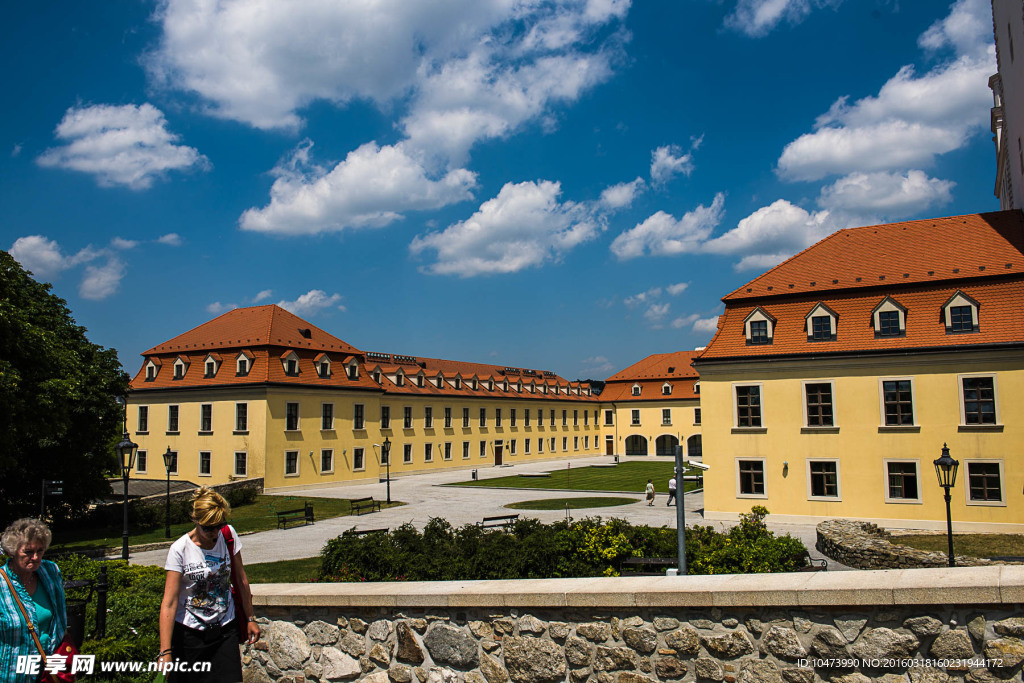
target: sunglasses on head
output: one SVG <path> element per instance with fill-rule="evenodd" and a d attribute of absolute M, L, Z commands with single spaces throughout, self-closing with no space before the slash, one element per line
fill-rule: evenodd
<path fill-rule="evenodd" d="M 207 533 L 213 533 L 221 531 L 226 525 L 224 522 L 219 524 L 209 525 L 199 525 L 202 530 Z"/>

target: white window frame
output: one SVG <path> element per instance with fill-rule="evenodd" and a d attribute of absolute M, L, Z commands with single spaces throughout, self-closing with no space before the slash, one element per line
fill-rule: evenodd
<path fill-rule="evenodd" d="M 763 382 L 737 382 L 732 384 L 732 401 L 733 423 L 733 429 L 744 430 L 762 430 L 766 429 L 765 400 L 764 386 Z M 755 386 L 759 387 L 760 413 L 760 425 L 756 426 L 740 426 L 738 423 L 738 394 L 737 389 L 740 387 L 750 387 Z"/>
<path fill-rule="evenodd" d="M 878 378 L 879 423 L 879 427 L 884 430 L 897 430 L 904 429 L 908 430 L 919 429 L 919 409 L 917 397 L 915 377 L 911 376 L 887 376 Z M 885 419 L 884 381 L 909 381 L 911 385 L 912 408 L 914 420 L 912 424 L 908 425 L 887 425 Z"/>
<path fill-rule="evenodd" d="M 448 461 L 452 460 L 452 442 L 444 442 L 443 451 L 443 460 Z"/>
<path fill-rule="evenodd" d="M 433 462 L 433 445 L 430 441 L 424 444 L 424 462 L 429 463 Z"/>
<path fill-rule="evenodd" d="M 167 409 L 167 419 L 166 432 L 169 434 L 176 434 L 180 433 L 181 423 L 181 413 L 180 404 L 168 404 Z M 172 411 L 176 414 L 176 424 L 174 429 L 171 429 L 171 420 L 172 408 L 176 410 Z"/>
<path fill-rule="evenodd" d="M 359 447 L 353 448 L 352 465 L 353 472 L 361 472 L 366 470 L 366 465 L 365 448 Z M 356 467 L 356 457 L 358 453 L 362 462 L 362 467 Z"/>
<path fill-rule="evenodd" d="M 424 429 L 433 429 L 433 420 L 434 422 L 433 413 L 433 406 L 424 406 Z"/>
<path fill-rule="evenodd" d="M 747 344 L 758 346 L 765 346 L 773 344 L 775 319 L 760 307 L 757 307 L 747 315 L 743 322 L 744 328 L 744 334 Z M 767 330 L 767 342 L 763 344 L 752 344 L 751 323 L 755 321 L 765 321 Z"/>
<path fill-rule="evenodd" d="M 805 458 L 805 466 L 806 486 L 807 500 L 814 501 L 842 502 L 841 464 L 839 458 L 817 457 Z M 836 496 L 816 496 L 812 495 L 811 475 L 811 462 L 831 462 L 836 464 Z"/>
<path fill-rule="evenodd" d="M 335 457 L 333 448 L 320 448 L 320 474 L 333 474 L 335 470 Z M 331 455 L 331 467 L 327 469 L 323 469 L 324 454 L 329 452 Z"/>
<path fill-rule="evenodd" d="M 199 451 L 197 461 L 197 476 L 202 477 L 212 477 L 212 451 Z M 204 453 L 209 456 L 209 472 L 205 473 L 202 472 L 203 458 Z"/>
<path fill-rule="evenodd" d="M 525 438 L 524 441 L 524 455 L 529 455 L 531 452 L 530 448 L 531 440 L 530 438 Z"/>
<path fill-rule="evenodd" d="M 248 464 L 247 451 L 234 451 L 233 454 L 232 470 L 233 474 L 233 478 L 247 478 Z M 239 462 L 238 455 L 243 455 L 243 463 L 244 465 L 243 470 L 240 474 L 238 467 Z"/>
<path fill-rule="evenodd" d="M 942 313 L 945 330 L 947 334 L 968 334 L 980 331 L 979 318 L 979 303 L 967 295 L 960 290 L 957 290 L 952 297 L 945 302 L 942 307 Z M 970 331 L 952 331 L 951 308 L 956 306 L 967 306 L 971 308 L 972 314 L 972 325 L 973 329 Z"/>
<path fill-rule="evenodd" d="M 631 409 L 631 426 L 641 426 L 641 411 L 638 409 Z"/>
<path fill-rule="evenodd" d="M 135 474 L 148 474 L 148 450 L 138 450 L 136 453 L 136 461 Z M 145 467 L 142 467 L 143 461 L 145 461 Z"/>
<path fill-rule="evenodd" d="M 751 499 L 768 499 L 768 482 L 767 459 L 763 457 L 754 457 L 736 456 L 734 459 L 735 489 L 736 498 Z M 764 487 L 764 493 L 760 494 L 752 493 L 742 493 L 740 474 L 740 462 L 753 461 L 760 462 L 762 466 L 762 472 Z"/>
<path fill-rule="evenodd" d="M 298 355 L 295 351 L 290 351 L 281 357 L 281 361 L 284 374 L 289 377 L 298 376 L 301 372 L 300 363 L 300 359 Z M 289 373 L 289 362 L 295 361 L 295 374 Z"/>
<path fill-rule="evenodd" d="M 671 413 L 671 408 L 662 408 L 662 426 L 671 426 L 672 422 Z"/>
<path fill-rule="evenodd" d="M 324 357 L 317 365 L 317 375 L 319 378 L 326 379 L 332 377 L 331 362 L 328 357 Z"/>
<path fill-rule="evenodd" d="M 804 429 L 825 431 L 830 430 L 837 430 L 839 427 L 837 416 L 836 401 L 836 388 L 834 379 L 809 379 L 801 381 L 801 395 L 802 413 L 803 419 L 802 423 Z M 807 388 L 808 384 L 829 384 L 831 388 L 832 406 L 832 425 L 809 425 L 808 419 Z M 762 424 L 763 422 L 763 410 L 762 412 Z"/>
<path fill-rule="evenodd" d="M 149 420 L 150 416 L 149 405 L 138 405 L 136 413 L 136 428 L 135 433 L 140 434 L 149 434 Z M 141 429 L 139 428 L 142 422 L 142 416 L 145 412 L 145 429 Z"/>
<path fill-rule="evenodd" d="M 244 401 L 235 402 L 234 428 L 233 433 L 236 434 L 247 434 L 249 425 L 248 402 Z M 245 406 L 245 429 L 238 429 L 239 425 L 239 406 Z"/>
<path fill-rule="evenodd" d="M 235 359 L 236 369 L 236 376 L 247 376 L 251 372 L 253 359 L 241 352 Z M 244 360 L 246 368 L 244 372 L 241 370 L 241 365 Z"/>
<path fill-rule="evenodd" d="M 642 387 L 638 383 L 634 383 L 631 388 L 631 396 L 641 396 L 642 391 Z"/>
<path fill-rule="evenodd" d="M 334 402 L 321 402 L 321 426 L 320 431 L 333 431 L 335 427 L 336 414 Z M 324 406 L 328 405 L 331 405 L 331 416 L 329 425 L 325 427 L 324 424 Z"/>
<path fill-rule="evenodd" d="M 666 396 L 671 395 L 672 391 L 672 385 L 666 381 L 662 386 L 662 395 Z"/>
<path fill-rule="evenodd" d="M 883 490 L 885 503 L 898 504 L 923 504 L 921 467 L 919 460 L 904 458 L 883 458 Z M 890 496 L 889 481 L 889 473 L 888 469 L 890 463 L 897 464 L 912 464 L 915 466 L 918 485 L 918 495 L 916 499 L 908 498 L 893 498 Z"/>
<path fill-rule="evenodd" d="M 187 373 L 189 365 L 179 356 L 172 365 L 172 379 L 177 380 L 183 379 Z M 179 367 L 181 371 L 179 375 Z"/>
<path fill-rule="evenodd" d="M 285 421 L 285 432 L 297 432 L 301 431 L 301 406 L 300 402 L 288 401 L 290 402 L 286 402 Z M 296 423 L 294 429 L 289 429 L 288 420 L 288 406 L 294 404 L 296 407 Z"/>
<path fill-rule="evenodd" d="M 283 476 L 287 478 L 292 478 L 299 477 L 301 472 L 301 450 L 293 449 L 288 449 L 283 452 Z M 295 463 L 296 463 L 295 472 L 293 473 L 288 473 L 288 454 L 293 452 L 296 454 Z"/>
<path fill-rule="evenodd" d="M 219 370 L 220 363 L 209 355 L 204 360 L 204 378 L 215 378 Z M 212 365 L 212 372 L 210 369 Z"/>
<path fill-rule="evenodd" d="M 146 363 L 145 368 L 145 381 L 154 381 L 159 373 L 159 366 L 151 360 Z"/>
<path fill-rule="evenodd" d="M 960 427 L 970 430 L 1000 429 L 1003 425 L 1000 419 L 1002 415 L 1000 407 L 998 379 L 998 373 L 992 372 L 987 373 L 965 373 L 957 375 L 957 382 L 959 399 L 960 421 Z M 995 415 L 995 422 L 991 424 L 967 424 L 965 418 L 965 405 L 963 380 L 974 378 L 991 378 L 993 381 L 993 391 Z"/>
<path fill-rule="evenodd" d="M 993 507 L 1007 507 L 1006 482 L 1004 460 L 996 458 L 981 458 L 975 459 L 971 459 L 965 459 L 962 464 L 963 472 L 963 486 L 966 505 L 970 506 Z M 993 463 L 997 464 L 999 469 L 1000 491 L 1001 500 L 997 501 L 981 501 L 971 500 L 970 495 L 970 475 L 969 466 L 972 464 L 991 464 Z"/>
<path fill-rule="evenodd" d="M 213 403 L 200 403 L 200 421 L 198 434 L 208 435 L 213 433 Z M 203 420 L 205 419 L 204 412 L 208 412 L 209 420 L 208 429 L 203 429 Z"/>
<path fill-rule="evenodd" d="M 414 456 L 413 455 L 413 444 L 409 443 L 405 443 L 403 446 L 403 464 L 412 464 Z"/>
<path fill-rule="evenodd" d="M 470 441 L 462 441 L 463 446 L 462 459 L 467 460 L 471 458 L 470 447 Z"/>
<path fill-rule="evenodd" d="M 906 335 L 906 309 L 900 303 L 890 296 L 886 296 L 872 311 L 872 326 L 875 334 L 879 339 L 892 338 L 897 338 Z M 892 335 L 882 336 L 881 331 L 880 314 L 884 312 L 896 312 L 898 315 L 899 331 L 899 335 Z"/>
<path fill-rule="evenodd" d="M 838 315 L 822 302 L 818 302 L 805 316 L 805 324 L 807 340 L 810 342 L 817 342 L 832 341 L 837 338 L 838 326 Z M 813 334 L 813 319 L 816 317 L 829 317 L 829 333 L 826 339 L 814 339 Z"/>

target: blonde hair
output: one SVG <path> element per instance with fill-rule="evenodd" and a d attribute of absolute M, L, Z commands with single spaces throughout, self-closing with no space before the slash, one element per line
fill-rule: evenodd
<path fill-rule="evenodd" d="M 226 523 L 230 516 L 231 508 L 225 499 L 218 493 L 207 487 L 201 487 L 192 496 L 192 514 L 196 523 L 209 526 Z"/>
<path fill-rule="evenodd" d="M 0 547 L 9 556 L 14 556 L 22 546 L 38 541 L 42 543 L 44 552 L 50 545 L 52 538 L 52 533 L 46 524 L 37 518 L 21 518 L 11 523 L 4 531 L 0 540 Z"/>

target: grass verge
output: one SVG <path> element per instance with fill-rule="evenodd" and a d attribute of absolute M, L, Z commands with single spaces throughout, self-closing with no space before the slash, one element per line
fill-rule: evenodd
<path fill-rule="evenodd" d="M 1024 556 L 1024 535 L 1010 534 L 954 534 L 954 554 L 982 558 L 1005 556 Z M 894 543 L 904 545 L 923 550 L 947 552 L 948 542 L 946 534 L 894 536 L 890 539 Z"/>
<path fill-rule="evenodd" d="M 563 510 L 567 508 L 572 509 L 584 509 L 621 506 L 638 502 L 642 499 L 636 498 L 606 497 L 578 497 L 576 498 L 564 498 L 542 499 L 523 501 L 509 504 L 503 507 L 511 509 L 532 510 Z"/>
<path fill-rule="evenodd" d="M 246 573 L 250 583 L 307 583 L 315 580 L 321 565 L 321 556 L 309 558 L 304 558 L 246 565 Z"/>
<path fill-rule="evenodd" d="M 674 462 L 667 460 L 651 462 L 622 462 L 614 467 L 590 466 L 552 470 L 549 477 L 524 477 L 517 475 L 456 483 L 455 486 L 496 487 L 526 489 L 557 489 L 587 491 L 609 491 L 613 492 L 632 491 L 643 494 L 648 479 L 652 480 L 659 497 L 666 496 L 668 480 L 672 477 Z M 686 482 L 685 491 L 691 491 L 698 487 L 695 482 Z M 698 470 L 691 470 L 686 474 L 699 474 Z"/>

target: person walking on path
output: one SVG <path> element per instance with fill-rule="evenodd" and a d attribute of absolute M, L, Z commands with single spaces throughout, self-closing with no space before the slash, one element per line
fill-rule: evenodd
<path fill-rule="evenodd" d="M 668 500 L 665 506 L 671 506 L 676 499 L 677 489 L 677 481 L 674 475 L 668 482 Z"/>
<path fill-rule="evenodd" d="M 246 643 L 254 643 L 261 635 L 254 616 L 250 591 L 241 556 L 242 545 L 233 527 L 226 525 L 231 508 L 220 494 L 204 487 L 198 490 L 192 500 L 194 528 L 170 546 L 165 567 L 167 571 L 165 590 L 159 617 L 160 648 L 158 659 L 161 663 L 176 661 L 212 663 L 212 669 L 205 673 L 174 671 L 167 678 L 175 683 L 235 683 L 243 680 L 239 645 L 240 631 L 236 620 L 246 621 Z M 231 591 L 233 564 L 240 601 L 241 613 L 237 613 Z"/>
<path fill-rule="evenodd" d="M 648 502 L 648 506 L 653 506 L 655 497 L 655 489 L 652 480 L 649 479 L 647 483 L 646 490 L 646 499 Z"/>

